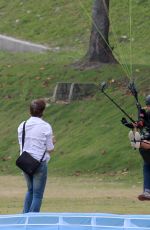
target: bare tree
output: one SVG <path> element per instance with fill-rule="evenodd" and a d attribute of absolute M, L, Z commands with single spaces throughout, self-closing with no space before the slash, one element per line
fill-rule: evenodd
<path fill-rule="evenodd" d="M 87 61 L 93 62 L 94 61 L 104 63 L 116 63 L 116 59 L 114 57 L 112 53 L 112 49 L 110 48 L 109 41 L 109 2 L 111 1 L 107 0 L 94 0 L 92 16 L 92 26 L 90 40 L 89 45 L 89 49 L 87 53 L 86 58 L 89 60 Z"/>
<path fill-rule="evenodd" d="M 101 64 L 106 63 L 118 63 L 114 56 L 112 52 L 112 48 L 110 48 L 109 39 L 109 0 L 94 0 L 93 4 L 92 17 L 92 25 L 90 38 L 88 51 L 87 52 L 83 59 L 73 64 L 74 67 L 81 68 L 92 68 L 99 67 Z"/>

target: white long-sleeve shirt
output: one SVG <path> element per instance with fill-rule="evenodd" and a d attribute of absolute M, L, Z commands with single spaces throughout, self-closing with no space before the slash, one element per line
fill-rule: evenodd
<path fill-rule="evenodd" d="M 50 151 L 52 151 L 54 148 L 53 142 L 52 137 L 53 139 L 53 133 L 51 125 L 40 118 L 38 117 L 31 117 L 26 121 L 25 130 L 25 139 L 23 151 L 25 151 L 31 154 L 31 156 L 40 161 L 45 151 L 45 150 Z M 22 153 L 22 134 L 24 121 L 19 125 L 18 130 L 18 137 L 20 148 L 20 153 Z M 43 161 L 45 160 L 48 162 L 50 159 L 50 155 L 47 151 L 44 156 Z"/>

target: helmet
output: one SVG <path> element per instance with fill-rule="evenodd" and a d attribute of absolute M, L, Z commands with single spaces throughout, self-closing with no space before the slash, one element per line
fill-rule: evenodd
<path fill-rule="evenodd" d="M 148 95 L 145 99 L 145 104 L 148 106 L 150 106 L 150 95 Z"/>

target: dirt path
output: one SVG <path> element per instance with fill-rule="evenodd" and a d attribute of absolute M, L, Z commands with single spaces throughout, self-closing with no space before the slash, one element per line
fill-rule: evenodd
<path fill-rule="evenodd" d="M 40 44 L 36 44 L 31 42 L 26 41 L 14 38 L 14 37 L 7 36 L 0 34 L 0 49 L 3 50 L 11 51 L 16 52 L 26 52 L 24 51 L 31 52 L 44 52 L 49 50 L 50 51 L 56 51 L 56 48 L 50 48 L 46 46 Z"/>

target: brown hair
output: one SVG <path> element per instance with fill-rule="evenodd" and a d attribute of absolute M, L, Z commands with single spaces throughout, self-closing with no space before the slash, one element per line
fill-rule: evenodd
<path fill-rule="evenodd" d="M 46 104 L 44 100 L 42 99 L 36 99 L 38 100 L 33 100 L 30 105 L 30 112 L 31 116 L 38 117 L 42 117 L 43 113 L 44 109 L 45 111 Z"/>

